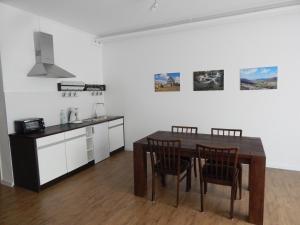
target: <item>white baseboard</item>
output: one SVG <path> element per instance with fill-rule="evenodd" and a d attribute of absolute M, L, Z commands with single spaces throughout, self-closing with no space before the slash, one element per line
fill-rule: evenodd
<path fill-rule="evenodd" d="M 300 164 L 298 165 L 287 164 L 283 164 L 279 163 L 281 164 L 273 163 L 267 163 L 267 168 L 271 168 L 278 169 L 287 170 L 300 172 Z M 124 148 L 127 150 L 125 151 L 130 151 L 130 152 L 134 150 L 129 148 Z"/>
<path fill-rule="evenodd" d="M 300 165 L 295 165 L 287 164 L 289 165 L 281 164 L 274 164 L 270 163 L 266 166 L 269 168 L 272 168 L 285 170 L 296 171 L 300 172 Z"/>

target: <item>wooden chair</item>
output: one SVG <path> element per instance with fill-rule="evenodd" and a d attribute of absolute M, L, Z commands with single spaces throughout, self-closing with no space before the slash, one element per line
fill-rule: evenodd
<path fill-rule="evenodd" d="M 190 187 L 190 180 L 191 166 L 189 161 L 181 159 L 181 142 L 178 140 L 161 140 L 157 139 L 147 138 L 149 151 L 150 151 L 151 164 L 152 172 L 152 201 L 156 200 L 155 199 L 155 175 L 156 173 L 161 176 L 163 185 L 165 186 L 165 175 L 172 175 L 177 177 L 177 190 L 176 207 L 178 207 L 179 197 L 179 185 L 182 180 L 186 177 L 186 191 L 189 191 Z"/>
<path fill-rule="evenodd" d="M 238 148 L 223 148 L 211 147 L 197 144 L 196 149 L 198 156 L 199 167 L 200 181 L 200 192 L 201 198 L 200 202 L 201 206 L 201 213 L 204 209 L 204 195 L 207 191 L 207 183 L 219 184 L 220 185 L 231 186 L 230 214 L 230 218 L 233 218 L 234 201 L 236 197 L 238 181 L 238 177 L 239 169 L 237 168 L 238 156 Z"/>
<path fill-rule="evenodd" d="M 172 126 L 172 133 L 179 133 L 192 134 L 196 134 L 198 133 L 198 129 L 197 127 L 181 126 Z M 192 166 L 194 169 L 194 174 L 196 178 L 197 176 L 197 162 L 196 158 L 191 158 L 191 163 L 193 160 L 193 164 Z"/>
<path fill-rule="evenodd" d="M 211 135 L 217 135 L 221 136 L 219 135 L 226 136 L 237 136 L 242 137 L 242 130 L 240 129 L 232 129 L 216 128 L 211 128 Z"/>
<path fill-rule="evenodd" d="M 231 136 L 242 137 L 242 130 L 240 129 L 233 129 L 215 128 L 211 128 L 211 135 L 224 136 Z M 238 169 L 240 170 L 239 175 L 239 179 L 238 177 L 239 183 L 239 199 L 243 198 L 242 197 L 242 164 L 240 163 L 238 163 Z"/>
<path fill-rule="evenodd" d="M 197 127 L 181 126 L 172 126 L 172 133 L 181 133 L 192 134 L 196 134 L 198 133 L 198 129 Z"/>

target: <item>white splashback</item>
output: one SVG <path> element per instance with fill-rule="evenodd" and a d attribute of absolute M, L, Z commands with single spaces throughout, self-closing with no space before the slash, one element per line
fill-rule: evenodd
<path fill-rule="evenodd" d="M 6 92 L 7 112 L 10 112 L 7 114 L 8 126 L 8 132 L 13 134 L 14 128 L 13 121 L 17 119 L 27 118 L 34 117 L 41 117 L 45 119 L 45 125 L 48 126 L 55 125 L 60 123 L 60 109 L 67 109 L 71 107 L 78 107 L 79 111 L 79 118 L 84 119 L 92 117 L 94 114 L 93 105 L 97 102 L 104 102 L 104 96 L 93 96 L 88 92 L 78 93 L 78 97 L 62 97 L 60 92 Z"/>

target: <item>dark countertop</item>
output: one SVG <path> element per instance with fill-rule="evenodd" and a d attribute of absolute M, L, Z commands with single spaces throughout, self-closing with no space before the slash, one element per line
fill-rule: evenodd
<path fill-rule="evenodd" d="M 22 137 L 35 139 L 45 137 L 47 136 L 65 132 L 72 130 L 89 126 L 106 122 L 122 118 L 125 118 L 122 116 L 107 116 L 104 120 L 104 118 L 100 120 L 94 121 L 84 121 L 83 123 L 77 124 L 67 124 L 50 126 L 45 128 L 45 130 L 40 132 L 27 134 L 10 134 L 10 137 Z"/>

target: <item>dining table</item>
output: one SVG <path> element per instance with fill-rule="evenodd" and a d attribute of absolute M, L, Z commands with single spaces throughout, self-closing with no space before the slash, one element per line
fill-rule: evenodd
<path fill-rule="evenodd" d="M 241 137 L 217 135 L 205 134 L 198 134 L 174 133 L 167 131 L 157 131 L 133 143 L 134 183 L 134 194 L 137 196 L 144 197 L 147 193 L 147 152 L 149 151 L 147 147 L 147 137 L 156 139 L 167 140 L 181 140 L 181 155 L 188 157 L 197 157 L 196 150 L 196 144 L 217 147 L 237 147 L 239 150 L 239 161 L 240 163 L 249 165 L 249 206 L 248 219 L 251 224 L 263 225 L 264 207 L 265 181 L 266 157 L 261 139 L 258 137 L 247 137 L 245 136 Z"/>

